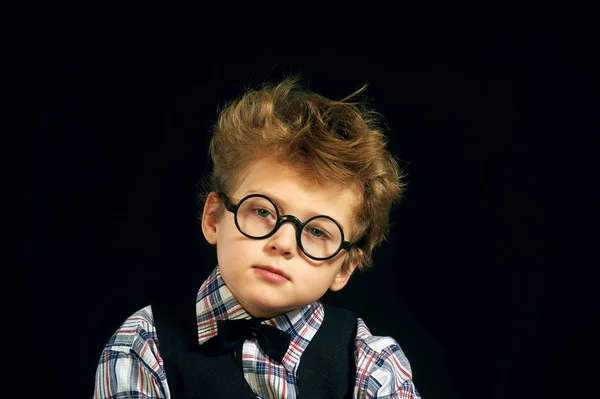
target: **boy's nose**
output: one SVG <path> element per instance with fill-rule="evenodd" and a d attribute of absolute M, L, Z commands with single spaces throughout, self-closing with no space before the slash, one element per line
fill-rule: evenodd
<path fill-rule="evenodd" d="M 288 257 L 295 255 L 297 250 L 296 233 L 295 226 L 291 223 L 283 223 L 279 228 L 277 232 L 271 237 L 268 243 L 270 249 Z"/>

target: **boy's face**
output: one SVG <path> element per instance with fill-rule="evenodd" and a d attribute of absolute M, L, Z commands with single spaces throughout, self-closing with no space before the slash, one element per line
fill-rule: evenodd
<path fill-rule="evenodd" d="M 255 317 L 274 317 L 290 310 L 304 306 L 322 297 L 328 289 L 335 291 L 344 287 L 358 263 L 351 265 L 347 272 L 342 272 L 341 267 L 347 251 L 341 250 L 334 258 L 322 261 L 316 261 L 309 258 L 301 251 L 296 242 L 296 227 L 291 223 L 283 223 L 273 236 L 262 239 L 253 239 L 242 235 L 235 225 L 233 213 L 225 211 L 219 219 L 212 213 L 222 202 L 212 193 L 207 201 L 202 218 L 202 229 L 208 242 L 217 245 L 217 256 L 221 274 L 229 289 L 244 308 Z M 274 201 L 282 215 L 295 215 L 302 223 L 312 216 L 327 215 L 339 222 L 347 239 L 352 236 L 354 227 L 353 216 L 355 197 L 351 189 L 329 186 L 325 188 L 314 186 L 309 178 L 302 176 L 300 172 L 274 160 L 261 160 L 250 165 L 248 173 L 235 192 L 226 194 L 231 203 L 236 204 L 248 194 L 257 193 L 266 195 Z M 286 277 L 274 275 L 267 268 L 276 269 Z"/>

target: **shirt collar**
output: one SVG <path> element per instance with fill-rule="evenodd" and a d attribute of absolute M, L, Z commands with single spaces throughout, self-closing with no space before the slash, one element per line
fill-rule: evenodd
<path fill-rule="evenodd" d="M 197 293 L 196 306 L 198 333 L 198 341 L 200 345 L 217 335 L 217 320 L 248 319 L 252 317 L 240 304 L 226 285 L 217 266 L 204 282 Z M 290 334 L 292 338 L 291 343 L 282 363 L 291 369 L 296 364 L 304 350 L 321 325 L 324 315 L 323 306 L 318 300 L 303 307 L 295 309 L 279 316 L 263 321 L 263 323 L 271 325 Z"/>

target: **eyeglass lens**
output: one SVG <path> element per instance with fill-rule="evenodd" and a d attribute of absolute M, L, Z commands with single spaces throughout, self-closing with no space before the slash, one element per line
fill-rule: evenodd
<path fill-rule="evenodd" d="M 272 202 L 262 197 L 248 197 L 238 205 L 237 215 L 236 216 L 239 229 L 245 234 L 255 238 L 261 238 L 267 236 L 276 228 L 278 215 L 277 210 Z M 301 244 L 305 251 L 310 255 L 317 258 L 324 258 L 332 255 L 338 250 L 342 242 L 342 232 L 336 223 L 325 217 L 317 217 L 309 221 L 303 228 L 300 235 Z"/>

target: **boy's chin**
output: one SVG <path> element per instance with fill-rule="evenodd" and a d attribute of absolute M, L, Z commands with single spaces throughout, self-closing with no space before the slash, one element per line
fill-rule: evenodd
<path fill-rule="evenodd" d="M 264 301 L 264 299 L 262 300 L 251 304 L 243 305 L 247 312 L 254 317 L 267 318 L 273 318 L 286 313 L 296 308 L 292 306 L 286 306 L 281 304 L 277 305 L 273 303 Z"/>
<path fill-rule="evenodd" d="M 259 294 L 250 297 L 249 300 L 244 303 L 240 302 L 248 313 L 255 317 L 268 318 L 272 318 L 286 313 L 294 309 L 302 307 L 304 305 L 299 305 L 287 303 L 283 303 L 274 298 L 269 298 Z"/>
<path fill-rule="evenodd" d="M 251 309 L 245 308 L 246 310 L 252 317 L 268 319 L 274 318 L 283 314 L 287 313 L 289 310 L 274 309 L 262 308 L 255 308 Z"/>

